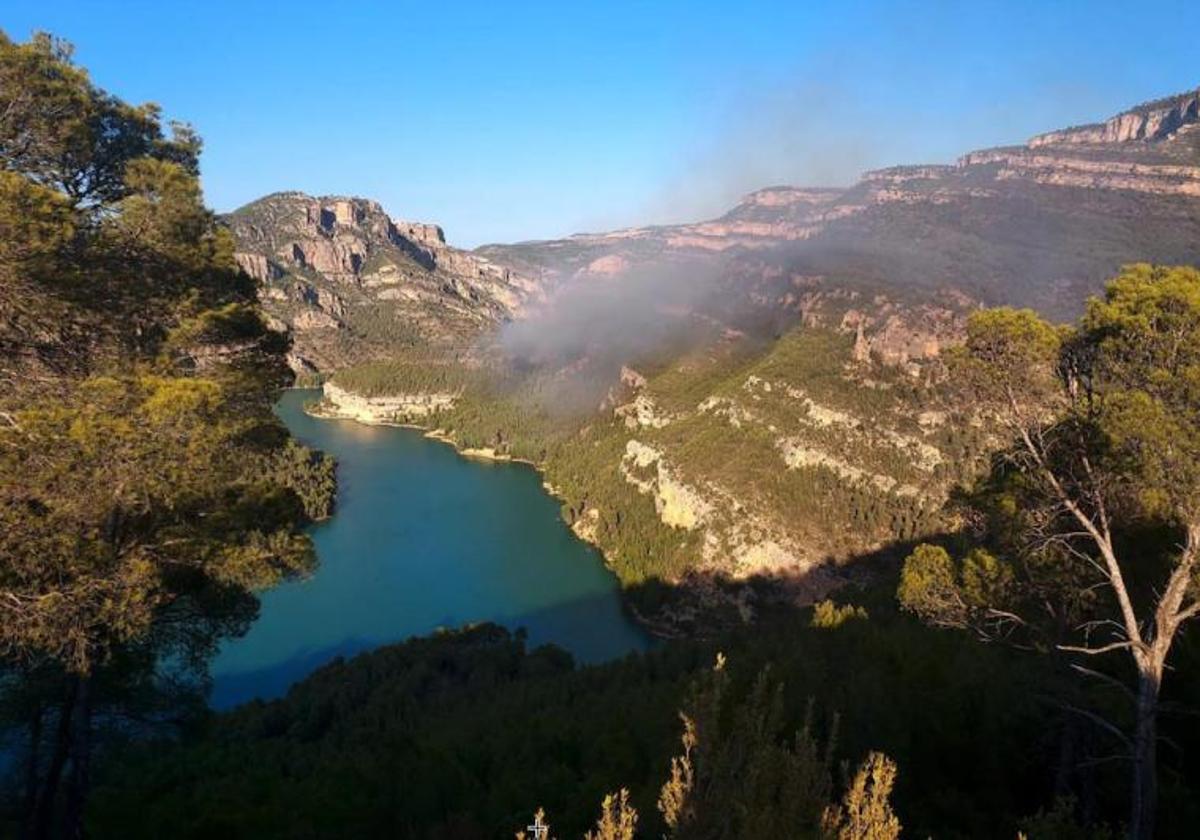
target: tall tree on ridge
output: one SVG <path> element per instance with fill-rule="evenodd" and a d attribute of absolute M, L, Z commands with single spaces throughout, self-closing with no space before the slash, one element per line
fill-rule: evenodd
<path fill-rule="evenodd" d="M 312 568 L 312 545 L 299 528 L 308 520 L 301 500 L 277 471 L 304 458 L 284 455 L 289 437 L 270 412 L 275 393 L 287 380 L 284 337 L 267 329 L 257 307 L 254 285 L 234 264 L 230 238 L 203 204 L 197 177 L 198 139 L 184 126 L 165 137 L 157 107 L 129 105 L 92 85 L 85 71 L 72 64 L 70 46 L 45 34 L 19 45 L 0 33 L 0 461 L 0 655 L 8 689 L 26 689 L 34 678 L 58 695 L 38 695 L 23 705 L 30 715 L 23 831 L 30 837 L 82 835 L 97 687 L 109 683 L 132 661 L 153 672 L 163 656 L 201 663 L 218 633 L 243 628 L 253 611 L 253 590 Z"/>
<path fill-rule="evenodd" d="M 1104 297 L 1091 300 L 1077 330 L 1055 328 L 1027 310 L 996 309 L 978 313 L 970 321 L 966 347 L 957 369 L 969 393 L 1008 428 L 1015 442 L 994 474 L 988 533 L 1000 551 L 974 550 L 956 564 L 944 549 L 922 545 L 906 561 L 898 594 L 903 605 L 935 624 L 973 628 L 987 638 L 1004 638 L 1082 658 L 1074 666 L 1079 672 L 1114 682 L 1102 664 L 1108 655 L 1124 655 L 1135 676 L 1133 722 L 1129 732 L 1096 719 L 1126 745 L 1131 766 L 1129 836 L 1146 840 L 1153 836 L 1157 795 L 1156 749 L 1160 691 L 1171 648 L 1183 626 L 1200 613 L 1200 270 L 1131 265 L 1109 284 Z"/>

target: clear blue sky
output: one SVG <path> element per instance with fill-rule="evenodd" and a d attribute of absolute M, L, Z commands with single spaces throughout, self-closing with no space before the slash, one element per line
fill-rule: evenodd
<path fill-rule="evenodd" d="M 1097 119 L 1140 101 L 1200 85 L 1200 2 L 964 2 L 960 3 L 748 2 L 539 3 L 357 0 L 313 2 L 145 0 L 2 0 L 0 27 L 18 40 L 42 28 L 70 39 L 98 83 L 129 100 L 160 102 L 168 116 L 192 122 L 207 141 L 202 172 L 208 201 L 223 211 L 278 189 L 365 195 L 379 199 L 394 216 L 440 222 L 453 243 L 465 244 L 556 236 L 576 231 L 714 216 L 750 189 L 774 183 L 837 184 L 852 182 L 861 169 L 898 163 L 948 161 L 970 148 L 1018 142 L 1039 131 Z"/>

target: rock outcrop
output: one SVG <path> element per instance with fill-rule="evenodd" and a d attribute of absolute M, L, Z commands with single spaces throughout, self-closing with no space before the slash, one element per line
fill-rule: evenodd
<path fill-rule="evenodd" d="M 1183 127 L 1200 122 L 1200 89 L 1193 91 L 1143 104 L 1100 123 L 1054 131 L 1035 136 L 1027 142 L 1030 148 L 1064 144 L 1092 144 L 1123 143 L 1136 140 L 1151 141 L 1169 138 Z"/>
<path fill-rule="evenodd" d="M 877 362 L 891 366 L 905 367 L 913 363 L 937 358 L 943 348 L 960 342 L 964 338 L 966 308 L 960 307 L 952 308 L 930 304 L 911 307 L 902 307 L 884 300 L 869 312 L 853 308 L 843 314 L 839 327 L 844 332 L 854 332 L 855 336 L 852 357 L 856 362 Z"/>
<path fill-rule="evenodd" d="M 328 197 L 316 198 L 300 193 L 276 193 L 242 208 L 226 217 L 239 245 L 236 257 L 241 268 L 262 283 L 300 269 L 310 269 L 330 281 L 358 284 L 385 265 L 399 252 L 429 271 L 440 270 L 466 280 L 476 280 L 507 287 L 512 294 L 530 290 L 530 284 L 508 269 L 493 264 L 484 258 L 447 246 L 442 228 L 433 224 L 403 221 L 390 218 L 378 202 L 360 198 Z"/>
<path fill-rule="evenodd" d="M 672 467 L 664 460 L 660 451 L 636 440 L 631 440 L 627 443 L 621 470 L 627 482 L 636 487 L 639 492 L 652 496 L 660 519 L 666 526 L 688 530 L 693 530 L 705 523 L 714 508 L 697 489 L 682 481 Z"/>
<path fill-rule="evenodd" d="M 332 382 L 326 382 L 323 386 L 323 399 L 315 411 L 322 416 L 349 419 L 368 424 L 406 424 L 427 420 L 439 412 L 452 408 L 459 395 L 452 392 L 397 394 L 366 396 L 343 389 Z"/>
<path fill-rule="evenodd" d="M 511 269 L 495 264 L 484 257 L 449 246 L 439 225 L 392 219 L 378 202 L 354 197 L 314 197 L 294 192 L 274 194 L 247 205 L 224 218 L 236 239 L 238 267 L 261 283 L 266 310 L 294 330 L 299 352 L 327 371 L 366 356 L 385 355 L 398 344 L 452 342 L 473 336 L 492 325 L 516 317 L 528 302 L 539 297 L 541 286 Z M 328 331 L 349 326 L 358 338 L 353 349 Z"/>
<path fill-rule="evenodd" d="M 557 240 L 481 248 L 489 258 L 556 280 L 688 259 L 737 258 L 749 252 L 786 254 L 786 262 L 811 274 L 872 279 L 898 288 L 955 289 L 986 302 L 1032 306 L 1053 317 L 1074 318 L 1084 300 L 1124 263 L 1142 260 L 1200 263 L 1200 89 L 1132 108 L 1102 123 L 1040 134 L 1023 145 L 971 151 L 952 164 L 908 165 L 870 171 L 851 187 L 835 189 L 773 187 L 748 194 L 736 207 L 717 219 L 691 224 L 640 227 Z M 920 348 L 908 347 L 898 355 L 920 355 Z"/>

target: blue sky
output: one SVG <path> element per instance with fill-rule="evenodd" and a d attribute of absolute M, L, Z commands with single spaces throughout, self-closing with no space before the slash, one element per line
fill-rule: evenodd
<path fill-rule="evenodd" d="M 866 168 L 900 163 L 945 162 L 972 148 L 1018 142 L 1039 131 L 1102 118 L 1137 102 L 1200 85 L 1200 3 L 1010 2 L 917 3 L 815 2 L 470 3 L 351 0 L 344 2 L 3 0 L 0 27 L 18 40 L 41 28 L 68 38 L 98 83 L 129 100 L 160 102 L 168 116 L 193 122 L 206 141 L 202 175 L 209 204 L 226 211 L 268 192 L 285 189 L 374 196 L 395 216 L 440 222 L 457 245 L 539 238 L 626 225 L 695 219 L 718 214 L 749 189 L 776 183 L 845 184 Z"/>

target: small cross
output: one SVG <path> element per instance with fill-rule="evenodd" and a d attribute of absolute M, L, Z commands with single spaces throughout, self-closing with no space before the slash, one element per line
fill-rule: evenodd
<path fill-rule="evenodd" d="M 548 834 L 549 828 L 543 821 L 544 814 L 540 809 L 535 815 L 535 822 L 526 829 L 532 833 L 532 840 L 545 840 Z"/>

